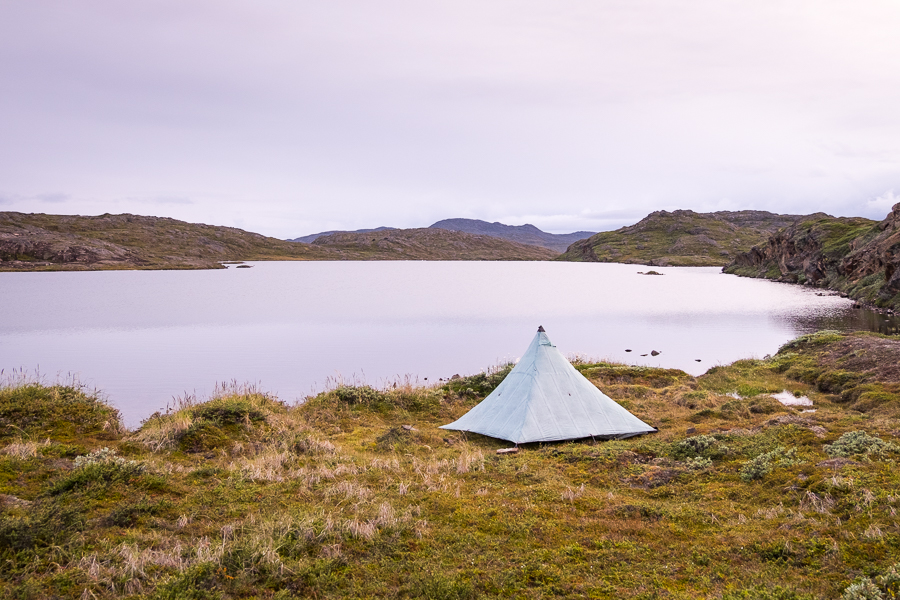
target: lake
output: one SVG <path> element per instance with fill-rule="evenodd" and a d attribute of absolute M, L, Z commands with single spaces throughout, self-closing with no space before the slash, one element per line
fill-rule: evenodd
<path fill-rule="evenodd" d="M 102 391 L 132 427 L 185 392 L 206 398 L 220 382 L 254 383 L 291 403 L 341 380 L 381 386 L 405 375 L 429 383 L 457 374 L 469 374 L 520 356 L 541 324 L 564 355 L 682 369 L 694 374 L 738 359 L 773 354 L 787 339 L 822 328 L 897 331 L 897 323 L 835 296 L 819 296 L 814 289 L 722 274 L 719 268 L 653 268 L 664 276 L 639 275 L 648 267 L 603 263 L 394 261 L 390 262 L 254 262 L 251 268 L 203 271 L 132 271 L 0 273 L 0 366 L 8 378 L 22 370 L 49 383 L 73 377 Z"/>

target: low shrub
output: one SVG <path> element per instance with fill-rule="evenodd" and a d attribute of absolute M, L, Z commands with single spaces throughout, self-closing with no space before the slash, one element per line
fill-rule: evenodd
<path fill-rule="evenodd" d="M 84 519 L 76 508 L 69 506 L 63 506 L 54 501 L 37 502 L 29 508 L 28 513 L 22 516 L 6 516 L 0 520 L 0 550 L 11 550 L 15 552 L 50 546 L 60 545 L 84 528 Z"/>
<path fill-rule="evenodd" d="M 202 452 L 213 450 L 227 446 L 231 441 L 226 433 L 215 422 L 204 419 L 193 421 L 181 435 L 178 443 L 181 450 L 191 453 Z"/>
<path fill-rule="evenodd" d="M 741 478 L 746 482 L 763 478 L 776 468 L 795 465 L 801 462 L 796 457 L 796 449 L 791 449 L 787 450 L 781 447 L 766 453 L 761 454 L 744 464 L 740 472 Z"/>
<path fill-rule="evenodd" d="M 192 411 L 192 415 L 195 419 L 209 421 L 219 425 L 236 424 L 257 422 L 265 420 L 265 414 L 249 400 L 242 396 L 231 396 L 210 401 L 196 406 Z"/>
<path fill-rule="evenodd" d="M 771 414 L 777 412 L 782 412 L 786 409 L 780 402 L 770 396 L 762 396 L 757 398 L 752 399 L 749 404 L 749 412 L 755 414 Z"/>
<path fill-rule="evenodd" d="M 860 394 L 856 402 L 850 407 L 854 410 L 862 412 L 868 412 L 880 407 L 898 403 L 900 396 L 889 392 L 881 391 L 868 391 Z"/>
<path fill-rule="evenodd" d="M 445 391 L 462 396 L 484 397 L 488 395 L 499 386 L 515 365 L 514 363 L 507 363 L 471 376 L 459 377 L 455 376 L 445 383 L 442 387 Z"/>
<path fill-rule="evenodd" d="M 385 393 L 366 385 L 360 386 L 340 385 L 329 392 L 335 399 L 344 404 L 352 406 L 355 405 L 370 405 L 385 402 L 386 398 Z"/>
<path fill-rule="evenodd" d="M 687 459 L 685 462 L 687 468 L 693 471 L 700 471 L 710 467 L 712 464 L 712 459 L 700 456 L 696 457 Z"/>
<path fill-rule="evenodd" d="M 698 435 L 673 443 L 670 453 L 675 458 L 683 458 L 694 457 L 704 455 L 718 444 L 718 440 L 712 436 L 706 435 Z"/>
<path fill-rule="evenodd" d="M 31 381 L 19 384 L 0 386 L 0 438 L 25 434 L 39 434 L 42 438 L 61 439 L 75 434 L 114 437 L 124 431 L 118 411 L 104 402 L 96 393 L 90 393 L 80 384 L 46 386 Z"/>
<path fill-rule="evenodd" d="M 413 581 L 410 586 L 410 597 L 417 598 L 427 598 L 433 600 L 470 600 L 478 597 L 475 588 L 471 582 L 458 576 L 453 577 L 442 574 L 430 574 L 426 576 L 421 576 Z"/>
<path fill-rule="evenodd" d="M 863 375 L 847 371 L 826 371 L 817 377 L 815 384 L 819 390 L 826 393 L 839 394 L 844 390 L 853 387 L 862 381 Z"/>
<path fill-rule="evenodd" d="M 109 525 L 121 527 L 132 527 L 138 524 L 141 517 L 151 515 L 159 514 L 163 507 L 162 503 L 151 502 L 146 499 L 142 499 L 136 503 L 127 503 L 119 505 L 106 516 L 104 522 Z"/>
<path fill-rule="evenodd" d="M 885 597 L 882 592 L 875 583 L 866 577 L 862 577 L 860 580 L 846 588 L 840 600 L 881 600 Z"/>
<path fill-rule="evenodd" d="M 868 456 L 874 454 L 881 456 L 889 452 L 895 452 L 900 451 L 900 446 L 891 442 L 886 442 L 878 437 L 872 436 L 864 431 L 856 430 L 842 434 L 833 444 L 823 446 L 824 450 L 829 456 L 836 457 L 847 457 L 857 455 L 863 455 Z"/>
<path fill-rule="evenodd" d="M 145 472 L 145 464 L 116 456 L 115 451 L 108 448 L 103 448 L 84 456 L 80 456 L 75 459 L 75 468 L 53 484 L 50 488 L 50 495 L 57 495 L 78 488 L 82 488 L 97 484 L 105 486 L 117 482 L 128 482 L 141 475 Z"/>
<path fill-rule="evenodd" d="M 798 592 L 792 589 L 777 586 L 769 588 L 756 587 L 726 592 L 721 596 L 721 600 L 819 600 L 816 596 L 804 594 Z"/>

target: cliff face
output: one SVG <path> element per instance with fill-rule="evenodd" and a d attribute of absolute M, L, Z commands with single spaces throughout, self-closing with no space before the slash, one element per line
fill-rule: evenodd
<path fill-rule="evenodd" d="M 571 244 L 559 260 L 582 262 L 611 262 L 641 264 L 657 266 L 723 266 L 729 264 L 738 254 L 764 242 L 771 233 L 794 222 L 799 217 L 795 215 L 781 215 L 763 211 L 722 211 L 710 213 L 697 213 L 690 210 L 655 211 L 636 224 L 608 232 L 602 232 Z"/>
<path fill-rule="evenodd" d="M 724 270 L 728 273 L 826 287 L 848 293 L 851 297 L 883 307 L 900 309 L 900 210 L 898 202 L 884 221 L 878 222 L 862 218 L 837 218 L 821 213 L 806 217 L 772 235 L 767 242 L 737 256 Z"/>

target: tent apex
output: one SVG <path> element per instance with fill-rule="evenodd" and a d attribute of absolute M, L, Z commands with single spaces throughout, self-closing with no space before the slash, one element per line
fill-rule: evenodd
<path fill-rule="evenodd" d="M 545 332 L 544 328 L 542 327 L 544 326 L 539 326 L 537 331 L 540 332 Z"/>

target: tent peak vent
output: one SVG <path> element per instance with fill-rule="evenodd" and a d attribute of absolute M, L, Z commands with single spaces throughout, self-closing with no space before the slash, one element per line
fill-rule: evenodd
<path fill-rule="evenodd" d="M 545 332 L 544 328 L 542 327 L 544 326 L 539 326 L 537 331 L 540 332 Z"/>

